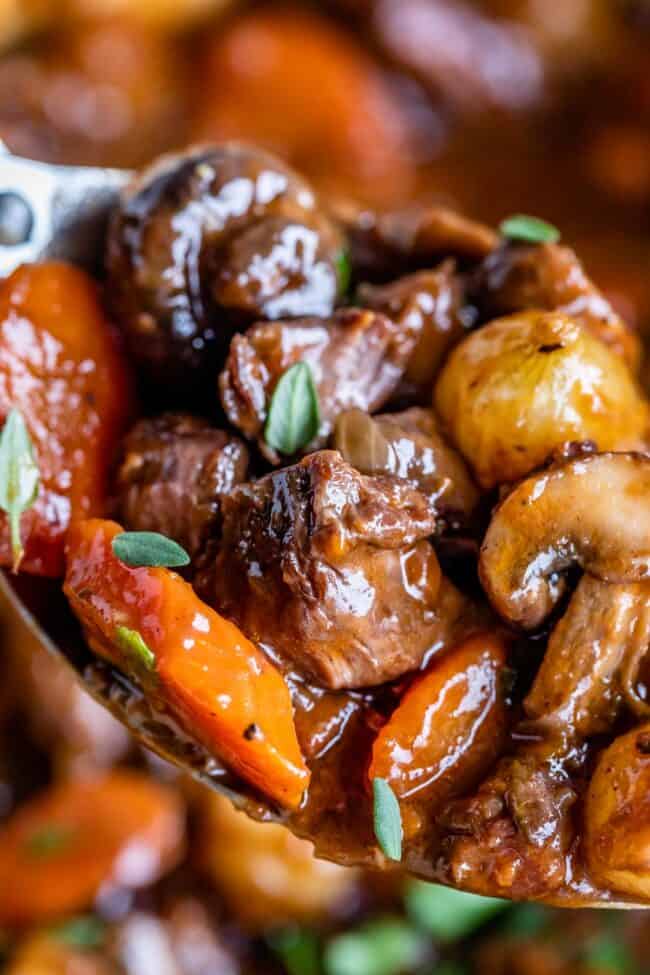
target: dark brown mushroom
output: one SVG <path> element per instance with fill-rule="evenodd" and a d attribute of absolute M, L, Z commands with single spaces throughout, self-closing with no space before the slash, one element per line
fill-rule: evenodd
<path fill-rule="evenodd" d="M 234 329 L 259 318 L 329 314 L 334 306 L 339 288 L 338 264 L 344 243 L 338 231 L 321 209 L 312 189 L 286 165 L 265 152 L 234 143 L 216 147 L 194 147 L 181 154 L 166 156 L 141 173 L 127 190 L 112 219 L 108 242 L 109 296 L 135 359 L 154 379 L 186 378 L 193 373 L 209 374 L 220 351 L 224 352 Z"/>

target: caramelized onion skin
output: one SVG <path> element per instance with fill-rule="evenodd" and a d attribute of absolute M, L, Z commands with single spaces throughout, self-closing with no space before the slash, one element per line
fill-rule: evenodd
<path fill-rule="evenodd" d="M 96 285 L 82 270 L 59 261 L 22 266 L 0 284 L 0 418 L 3 422 L 12 407 L 21 411 L 31 438 L 40 475 L 38 498 L 21 519 L 21 534 L 25 553 L 20 570 L 34 574 L 55 577 L 63 575 L 65 535 L 71 523 L 79 519 L 106 513 L 109 465 L 134 407 L 130 371 L 118 341 L 118 335 L 104 314 Z M 6 516 L 0 515 L 0 565 L 12 565 L 13 559 Z"/>
<path fill-rule="evenodd" d="M 597 882 L 638 899 L 650 899 L 650 724 L 645 723 L 617 739 L 601 754 L 587 792 L 584 816 L 584 853 L 588 864 Z"/>
<path fill-rule="evenodd" d="M 557 312 L 526 311 L 494 321 L 472 333 L 453 350 L 437 381 L 433 402 L 453 443 L 469 462 L 481 486 L 488 489 L 500 484 L 513 482 L 545 463 L 554 451 L 569 441 L 594 441 L 600 451 L 638 449 L 645 441 L 648 425 L 648 408 L 639 388 L 624 362 L 580 324 Z"/>
<path fill-rule="evenodd" d="M 426 798 L 428 808 L 439 807 L 444 800 L 475 783 L 490 767 L 504 745 L 508 711 L 500 679 L 507 657 L 507 647 L 503 637 L 493 633 L 482 633 L 470 637 L 431 664 L 422 676 L 417 677 L 401 699 L 399 705 L 379 733 L 373 747 L 369 778 L 381 777 L 387 780 L 398 797 L 405 798 L 421 794 Z"/>

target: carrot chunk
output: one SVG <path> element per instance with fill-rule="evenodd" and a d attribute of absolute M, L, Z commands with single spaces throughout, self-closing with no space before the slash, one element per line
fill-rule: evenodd
<path fill-rule="evenodd" d="M 440 803 L 451 794 L 469 786 L 492 764 L 502 747 L 507 721 L 507 708 L 501 686 L 500 673 L 506 662 L 506 645 L 499 635 L 484 633 L 470 637 L 439 659 L 435 659 L 426 671 L 409 688 L 374 742 L 369 777 L 386 779 L 398 797 L 405 798 L 426 789 L 427 798 Z"/>
<path fill-rule="evenodd" d="M 144 686 L 166 703 L 187 730 L 240 775 L 276 801 L 292 808 L 298 805 L 310 778 L 298 745 L 288 688 L 278 670 L 235 626 L 200 600 L 190 585 L 172 571 L 162 568 L 129 567 L 114 555 L 111 542 L 122 530 L 117 523 L 94 519 L 77 524 L 70 532 L 65 592 L 93 650 L 140 679 Z"/>
<path fill-rule="evenodd" d="M 183 852 L 184 838 L 184 819 L 182 807 L 175 792 L 139 773 L 121 770 L 92 780 L 71 781 L 52 787 L 20 807 L 0 829 L 0 925 L 17 926 L 46 922 L 90 908 L 99 890 L 112 886 L 135 887 L 148 885 L 176 864 Z"/>
<path fill-rule="evenodd" d="M 115 334 L 102 309 L 95 282 L 81 270 L 61 261 L 22 266 L 0 284 L 0 427 L 12 409 L 21 414 L 33 446 L 39 477 L 37 498 L 21 516 L 19 530 L 24 551 L 16 560 L 16 539 L 11 540 L 8 518 L 0 512 L 0 565 L 18 564 L 24 572 L 55 577 L 63 575 L 65 534 L 71 521 L 103 514 L 106 501 L 108 465 L 133 408 L 130 373 Z"/>

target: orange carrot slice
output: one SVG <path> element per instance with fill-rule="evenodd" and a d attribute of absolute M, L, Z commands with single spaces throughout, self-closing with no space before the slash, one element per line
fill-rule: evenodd
<path fill-rule="evenodd" d="M 131 568 L 113 554 L 112 541 L 122 530 L 115 522 L 94 519 L 79 523 L 70 531 L 65 592 L 93 650 L 128 672 L 138 674 L 146 688 L 148 684 L 179 718 L 185 728 L 231 768 L 273 799 L 290 807 L 297 806 L 310 779 L 297 740 L 289 691 L 279 671 L 239 629 L 200 600 L 190 585 L 174 572 L 163 568 Z"/>

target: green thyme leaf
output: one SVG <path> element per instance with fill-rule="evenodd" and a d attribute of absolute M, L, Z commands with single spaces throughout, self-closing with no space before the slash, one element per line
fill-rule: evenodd
<path fill-rule="evenodd" d="M 22 513 L 32 506 L 37 497 L 39 488 L 39 471 L 34 458 L 33 446 L 22 415 L 18 409 L 12 409 L 7 416 L 0 438 L 0 508 L 8 514 L 13 558 L 13 572 L 18 571 L 24 553 L 20 532 L 20 520 Z"/>
<path fill-rule="evenodd" d="M 188 565 L 191 559 L 184 548 L 171 539 L 157 532 L 138 531 L 128 532 L 117 534 L 112 541 L 112 552 L 123 562 L 132 567 L 178 567 Z"/>
<path fill-rule="evenodd" d="M 269 409 L 265 430 L 265 440 L 270 447 L 285 455 L 292 455 L 311 441 L 318 431 L 320 420 L 318 396 L 311 369 L 307 363 L 299 362 L 285 371 L 274 390 Z"/>
<path fill-rule="evenodd" d="M 554 243 L 560 240 L 561 235 L 558 229 L 550 223 L 535 217 L 522 214 L 516 214 L 502 221 L 499 227 L 500 233 L 505 237 L 511 240 L 533 243 Z"/>
<path fill-rule="evenodd" d="M 288 975 L 321 975 L 322 970 L 320 958 L 320 949 L 318 939 L 313 932 L 305 928 L 291 927 L 273 933 L 268 940 L 271 948 L 281 960 Z"/>
<path fill-rule="evenodd" d="M 352 275 L 352 268 L 349 253 L 345 250 L 341 250 L 338 254 L 335 261 L 338 281 L 338 289 L 340 295 L 346 295 L 350 287 Z"/>
<path fill-rule="evenodd" d="M 388 782 L 381 778 L 374 778 L 373 783 L 373 797 L 374 831 L 380 847 L 388 858 L 397 861 L 401 861 L 403 832 L 399 802 Z"/>
<path fill-rule="evenodd" d="M 433 935 L 441 942 L 450 942 L 468 935 L 494 915 L 506 909 L 509 905 L 509 901 L 470 894 L 450 888 L 411 879 L 406 889 L 405 903 L 408 915 L 419 927 Z"/>
<path fill-rule="evenodd" d="M 147 645 L 138 631 L 129 628 L 125 626 L 117 626 L 115 634 L 117 642 L 120 648 L 135 665 L 143 668 L 148 671 L 155 671 L 156 663 L 155 656 Z"/>
<path fill-rule="evenodd" d="M 626 945 L 620 940 L 607 934 L 603 934 L 592 941 L 587 945 L 581 959 L 588 965 L 604 973 L 611 971 L 612 975 L 637 975 L 638 969 Z"/>
<path fill-rule="evenodd" d="M 67 921 L 50 929 L 51 936 L 61 943 L 74 948 L 91 949 L 100 947 L 105 939 L 106 930 L 105 925 L 99 918 L 92 916 L 81 916 Z"/>
<path fill-rule="evenodd" d="M 348 932 L 333 938 L 325 948 L 324 963 L 326 975 L 397 975 L 420 964 L 426 955 L 429 940 L 405 921 L 397 918 L 386 918 L 371 922 L 355 931 Z"/>
<path fill-rule="evenodd" d="M 62 825 L 52 824 L 43 827 L 30 835 L 26 843 L 26 849 L 30 857 L 37 858 L 45 858 L 55 855 L 69 847 L 74 835 L 74 830 Z"/>

